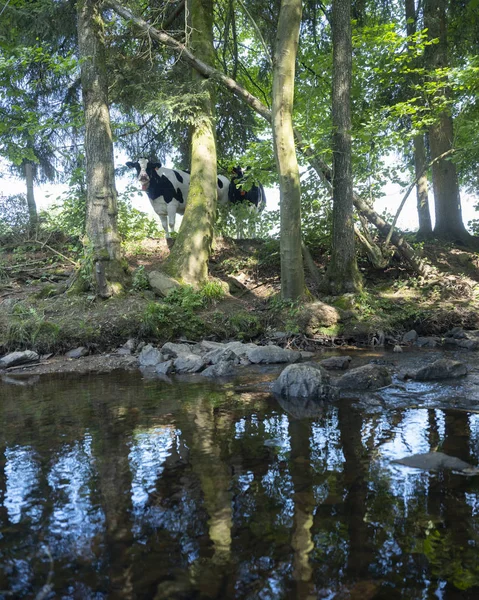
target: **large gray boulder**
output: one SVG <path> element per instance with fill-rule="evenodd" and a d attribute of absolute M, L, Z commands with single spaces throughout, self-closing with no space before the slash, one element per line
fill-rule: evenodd
<path fill-rule="evenodd" d="M 200 356 L 192 354 L 188 355 L 184 354 L 175 359 L 173 363 L 176 373 L 182 374 L 197 373 L 205 369 L 206 365 L 204 359 Z"/>
<path fill-rule="evenodd" d="M 296 351 L 285 349 L 275 345 L 269 345 L 267 346 L 259 346 L 250 349 L 246 352 L 246 356 L 251 363 L 256 364 L 294 363 L 301 359 L 301 353 Z"/>
<path fill-rule="evenodd" d="M 148 367 L 149 366 L 155 366 L 165 360 L 165 358 L 159 350 L 153 346 L 148 343 L 142 350 L 139 355 L 138 359 L 140 366 Z"/>
<path fill-rule="evenodd" d="M 212 378 L 217 378 L 224 377 L 232 375 L 235 371 L 234 367 L 232 362 L 226 361 L 221 361 L 208 367 L 203 371 L 201 373 L 202 376 Z"/>
<path fill-rule="evenodd" d="M 166 342 L 161 348 L 161 352 L 166 359 L 175 358 L 187 355 L 196 354 L 195 349 L 195 345 L 194 344 Z"/>
<path fill-rule="evenodd" d="M 154 292 L 158 295 L 162 297 L 166 297 L 170 292 L 177 288 L 181 287 L 179 283 L 174 279 L 163 273 L 158 271 L 151 271 L 148 275 L 148 279 L 151 287 Z"/>
<path fill-rule="evenodd" d="M 376 390 L 391 384 L 392 380 L 390 373 L 383 365 L 369 364 L 351 370 L 342 376 L 337 383 L 338 387 L 344 390 L 364 391 L 365 390 Z"/>
<path fill-rule="evenodd" d="M 0 359 L 0 368 L 9 368 L 11 367 L 38 361 L 40 356 L 35 352 L 30 350 L 25 351 L 20 351 L 11 353 L 6 355 Z"/>
<path fill-rule="evenodd" d="M 418 381 L 427 381 L 448 379 L 461 377 L 467 375 L 467 366 L 462 362 L 444 358 L 435 361 L 432 363 L 413 372 L 408 372 L 405 376 Z"/>
<path fill-rule="evenodd" d="M 287 398 L 302 398 L 312 400 L 334 400 L 338 395 L 337 389 L 330 385 L 330 376 L 326 371 L 317 364 L 309 363 L 302 364 L 291 364 L 286 367 L 274 383 L 272 389 L 274 393 Z"/>
<path fill-rule="evenodd" d="M 240 360 L 238 356 L 230 349 L 224 347 L 220 347 L 210 351 L 203 355 L 204 360 L 208 364 L 215 365 L 221 362 L 227 362 L 237 364 L 239 364 Z"/>

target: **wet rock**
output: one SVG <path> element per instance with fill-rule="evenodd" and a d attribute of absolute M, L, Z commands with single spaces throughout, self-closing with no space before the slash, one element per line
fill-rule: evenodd
<path fill-rule="evenodd" d="M 314 399 L 310 399 L 302 397 L 291 397 L 285 398 L 277 394 L 276 398 L 281 407 L 295 419 L 310 418 L 317 418 L 322 416 L 328 404 L 323 401 Z"/>
<path fill-rule="evenodd" d="M 160 375 L 168 375 L 173 372 L 174 369 L 173 360 L 168 360 L 160 363 L 156 365 L 155 372 L 156 373 Z"/>
<path fill-rule="evenodd" d="M 415 343 L 418 347 L 422 347 L 435 348 L 438 344 L 438 340 L 437 338 L 429 337 L 418 337 Z"/>
<path fill-rule="evenodd" d="M 404 334 L 402 340 L 403 342 L 407 344 L 411 344 L 415 343 L 418 338 L 418 333 L 414 330 L 410 330 L 410 331 Z"/>
<path fill-rule="evenodd" d="M 441 452 L 427 452 L 429 453 L 417 454 L 392 461 L 393 463 L 420 469 L 438 471 L 446 469 L 458 472 L 465 475 L 479 475 L 479 468 L 468 463 L 456 457 L 450 456 Z"/>
<path fill-rule="evenodd" d="M 286 349 L 273 345 L 267 346 L 258 346 L 247 351 L 246 356 L 251 363 L 256 364 L 264 364 L 287 363 L 285 362 L 293 363 L 298 361 L 302 358 L 300 352 Z"/>
<path fill-rule="evenodd" d="M 420 381 L 430 381 L 461 377 L 467 375 L 467 368 L 465 364 L 459 361 L 444 358 L 438 360 L 415 371 L 406 373 L 404 377 Z"/>
<path fill-rule="evenodd" d="M 352 359 L 350 356 L 334 356 L 336 357 L 331 357 L 323 360 L 319 362 L 319 365 L 326 369 L 331 370 L 345 370 L 349 368 L 350 363 Z"/>
<path fill-rule="evenodd" d="M 224 362 L 239 364 L 240 360 L 238 356 L 230 349 L 223 347 L 221 347 L 206 353 L 203 357 L 207 364 L 216 365 L 217 363 Z"/>
<path fill-rule="evenodd" d="M 461 339 L 465 339 L 468 337 L 467 335 L 462 328 L 459 327 L 455 327 L 445 333 L 445 337 L 448 338 Z"/>
<path fill-rule="evenodd" d="M 468 350 L 477 350 L 479 346 L 479 342 L 478 340 L 466 339 L 456 339 L 456 346 Z"/>
<path fill-rule="evenodd" d="M 77 359 L 86 356 L 89 354 L 89 350 L 85 347 L 84 346 L 80 346 L 65 353 L 66 358 Z"/>
<path fill-rule="evenodd" d="M 156 348 L 149 344 L 142 349 L 138 359 L 140 366 L 155 366 L 159 363 L 164 362 L 165 358 L 161 352 Z"/>
<path fill-rule="evenodd" d="M 313 352 L 305 351 L 300 351 L 301 359 L 308 359 L 314 357 L 314 353 Z"/>
<path fill-rule="evenodd" d="M 194 345 L 185 343 L 183 344 L 168 342 L 161 347 L 161 352 L 165 358 L 175 358 L 186 355 L 196 354 Z"/>
<path fill-rule="evenodd" d="M 176 372 L 184 374 L 193 373 L 197 373 L 201 371 L 206 368 L 206 363 L 204 359 L 200 356 L 192 354 L 188 355 L 184 354 L 175 359 L 173 363 Z"/>
<path fill-rule="evenodd" d="M 235 370 L 232 362 L 228 361 L 221 361 L 208 367 L 203 371 L 201 372 L 201 376 L 214 378 L 219 377 L 223 377 L 228 376 L 233 374 Z"/>
<path fill-rule="evenodd" d="M 20 351 L 11 353 L 4 356 L 0 361 L 0 368 L 9 368 L 15 366 L 39 361 L 39 356 L 36 352 L 29 350 L 25 351 Z"/>
<path fill-rule="evenodd" d="M 337 383 L 338 387 L 344 390 L 350 390 L 359 391 L 380 389 L 391 384 L 392 382 L 391 376 L 387 368 L 383 366 L 374 364 L 369 364 L 351 370 L 342 376 Z"/>
<path fill-rule="evenodd" d="M 165 274 L 158 271 L 151 271 L 148 275 L 148 279 L 151 287 L 154 292 L 160 296 L 165 297 L 173 290 L 181 287 L 179 283 L 174 279 L 170 277 Z"/>
<path fill-rule="evenodd" d="M 287 398 L 304 398 L 312 400 L 332 400 L 338 397 L 339 394 L 337 389 L 330 385 L 330 377 L 326 370 L 314 363 L 306 363 L 304 364 L 293 364 L 286 367 L 274 383 L 272 389 L 274 393 Z"/>

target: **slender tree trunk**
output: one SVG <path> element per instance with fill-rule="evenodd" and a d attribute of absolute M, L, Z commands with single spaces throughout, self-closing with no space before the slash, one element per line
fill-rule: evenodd
<path fill-rule="evenodd" d="M 329 293 L 338 294 L 358 291 L 361 287 L 361 280 L 356 260 L 353 214 L 353 188 L 352 165 L 351 130 L 352 41 L 351 24 L 351 0 L 333 0 L 332 7 L 333 67 L 332 102 L 333 142 L 333 216 L 331 261 L 325 277 L 326 288 Z"/>
<path fill-rule="evenodd" d="M 27 203 L 29 214 L 29 223 L 30 233 L 33 235 L 37 227 L 38 217 L 36 205 L 34 194 L 34 181 L 33 166 L 31 162 L 27 161 L 24 164 L 27 194 Z"/>
<path fill-rule="evenodd" d="M 164 266 L 166 272 L 183 282 L 196 286 L 208 278 L 208 261 L 210 256 L 214 230 L 214 222 L 216 214 L 217 194 L 217 166 L 214 113 L 214 96 L 212 85 L 194 70 L 192 74 L 194 82 L 200 82 L 204 92 L 201 111 L 192 129 L 191 150 L 191 178 L 187 205 L 179 233 L 172 250 Z M 191 20 L 191 48 L 199 58 L 212 64 L 214 63 L 213 33 L 213 0 L 193 0 L 189 1 Z"/>
<path fill-rule="evenodd" d="M 123 6 L 116 0 L 106 0 L 105 4 L 109 6 L 118 14 L 128 21 L 133 23 L 142 31 L 153 39 L 181 55 L 184 60 L 206 78 L 213 78 L 270 123 L 272 123 L 273 117 L 271 111 L 259 100 L 230 77 L 199 59 L 184 45 L 165 33 L 154 28 L 141 18 L 136 16 L 127 8 Z M 331 187 L 332 175 L 330 167 L 319 158 L 311 146 L 303 142 L 299 133 L 293 130 L 297 148 L 305 157 L 327 187 Z M 424 276 L 429 270 L 420 257 L 404 238 L 393 231 L 391 238 L 391 243 L 396 246 L 398 252 L 413 271 Z M 376 226 L 384 238 L 389 234 L 390 226 L 355 192 L 353 198 L 355 208 L 371 223 Z"/>
<path fill-rule="evenodd" d="M 88 241 L 92 246 L 95 269 L 95 278 L 98 296 L 108 297 L 121 291 L 125 278 L 125 272 L 121 264 L 121 255 L 120 240 L 117 227 L 117 195 L 115 187 L 113 146 L 108 103 L 108 86 L 100 4 L 99 0 L 79 0 L 77 5 L 78 15 L 78 37 L 81 62 L 81 77 L 85 122 L 85 141 L 87 196 L 87 211 L 86 230 Z"/>
<path fill-rule="evenodd" d="M 428 194 L 428 180 L 425 168 L 427 161 L 426 150 L 424 140 L 424 134 L 420 133 L 414 137 L 413 143 L 414 149 L 414 154 L 415 174 L 417 181 L 416 185 L 417 205 L 419 228 L 419 234 L 426 236 L 432 233 L 432 223 L 429 209 Z M 405 12 L 407 23 L 407 35 L 411 36 L 415 34 L 417 29 L 417 22 L 415 4 L 415 0 L 405 0 Z"/>
<path fill-rule="evenodd" d="M 454 241 L 468 242 L 470 237 L 463 224 L 458 178 L 455 164 L 448 157 L 434 163 L 432 167 L 432 174 L 435 204 L 435 223 L 434 232 L 437 236 Z M 428 47 L 425 55 L 427 67 L 431 77 L 435 77 L 435 69 L 446 68 L 448 64 L 447 51 L 447 33 L 446 0 L 424 0 L 424 23 L 428 30 L 430 40 L 438 38 L 439 42 Z M 453 148 L 453 121 L 449 110 L 443 110 L 429 130 L 429 142 L 431 153 L 431 158 L 434 159 Z M 447 96 L 449 92 L 446 83 L 443 89 L 436 93 Z"/>
<path fill-rule="evenodd" d="M 292 118 L 295 67 L 302 11 L 302 0 L 282 0 L 278 22 L 273 70 L 273 88 L 272 111 L 273 137 L 276 162 L 279 176 L 280 190 L 280 244 L 281 266 L 281 295 L 284 300 L 298 300 L 304 293 L 305 287 L 301 243 L 301 218 L 300 203 L 301 197 L 298 165 L 295 148 Z"/>

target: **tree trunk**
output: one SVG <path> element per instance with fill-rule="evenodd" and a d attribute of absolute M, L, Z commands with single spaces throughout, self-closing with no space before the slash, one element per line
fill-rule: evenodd
<path fill-rule="evenodd" d="M 109 297 L 121 291 L 126 275 L 121 263 L 121 255 L 120 240 L 117 227 L 117 195 L 115 187 L 113 146 L 108 103 L 108 86 L 104 42 L 102 35 L 102 22 L 98 0 L 79 0 L 77 8 L 78 12 L 78 38 L 81 63 L 81 77 L 85 122 L 85 140 L 87 200 L 86 234 L 93 253 L 94 273 L 98 296 Z"/>
<path fill-rule="evenodd" d="M 356 261 L 353 214 L 353 188 L 352 165 L 351 130 L 352 37 L 351 28 L 351 0 L 333 0 L 332 7 L 333 69 L 332 97 L 333 151 L 333 216 L 331 261 L 326 273 L 325 281 L 327 293 L 338 294 L 358 291 L 361 287 L 361 280 Z"/>
<path fill-rule="evenodd" d="M 201 82 L 204 94 L 200 111 L 192 128 L 191 151 L 191 175 L 187 206 L 178 235 L 170 255 L 164 265 L 165 271 L 182 282 L 197 286 L 206 280 L 208 275 L 208 262 L 211 251 L 216 213 L 217 195 L 217 166 L 214 113 L 214 97 L 212 82 L 208 82 L 194 70 L 192 76 L 195 82 Z M 201 60 L 214 64 L 213 31 L 213 0 L 191 0 L 189 7 L 191 18 L 191 43 L 192 49 Z"/>
<path fill-rule="evenodd" d="M 109 6 L 118 14 L 134 24 L 150 37 L 171 49 L 178 54 L 195 69 L 206 78 L 213 78 L 270 123 L 272 122 L 272 113 L 264 104 L 230 77 L 199 59 L 184 45 L 165 33 L 154 28 L 141 18 L 136 16 L 127 8 L 123 6 L 116 0 L 106 0 L 105 4 Z M 297 148 L 305 157 L 327 187 L 331 185 L 332 175 L 330 167 L 318 158 L 313 148 L 309 145 L 304 143 L 299 133 L 293 130 Z M 391 243 L 396 246 L 398 252 L 413 271 L 421 275 L 426 275 L 429 269 L 414 250 L 403 237 L 394 232 L 391 236 Z M 367 220 L 378 228 L 384 238 L 389 234 L 390 226 L 354 192 L 353 197 L 354 206 Z"/>
<path fill-rule="evenodd" d="M 415 177 L 417 181 L 416 185 L 417 205 L 419 228 L 419 234 L 423 236 L 427 236 L 432 233 L 432 223 L 429 209 L 428 194 L 428 180 L 425 168 L 427 163 L 427 158 L 423 132 L 414 137 L 413 143 L 414 151 Z M 405 14 L 407 22 L 407 35 L 411 36 L 416 33 L 417 23 L 415 4 L 415 0 L 405 0 Z"/>
<path fill-rule="evenodd" d="M 298 300 L 304 293 L 305 287 L 301 243 L 301 225 L 299 169 L 296 156 L 292 118 L 295 66 L 302 10 L 302 0 L 282 0 L 278 22 L 273 70 L 273 84 L 272 117 L 274 148 L 280 186 L 280 245 L 281 267 L 281 295 L 284 300 Z"/>
<path fill-rule="evenodd" d="M 30 234 L 34 235 L 37 225 L 38 221 L 38 217 L 35 199 L 34 194 L 34 183 L 33 166 L 31 162 L 27 161 L 24 164 L 27 194 L 26 195 L 29 214 L 29 224 Z"/>
<path fill-rule="evenodd" d="M 469 242 L 470 236 L 463 225 L 458 178 L 455 164 L 448 157 L 434 163 L 432 167 L 432 175 L 435 203 L 435 222 L 434 231 L 435 235 L 452 241 Z M 446 0 L 424 0 L 424 23 L 428 30 L 429 39 L 438 39 L 439 43 L 427 47 L 425 55 L 426 65 L 431 77 L 435 77 L 435 70 L 447 67 L 448 63 L 447 52 L 447 35 Z M 453 148 L 453 121 L 449 110 L 442 110 L 429 130 L 429 142 L 432 160 Z M 450 95 L 446 83 L 443 89 L 438 91 L 437 95 L 446 96 Z"/>

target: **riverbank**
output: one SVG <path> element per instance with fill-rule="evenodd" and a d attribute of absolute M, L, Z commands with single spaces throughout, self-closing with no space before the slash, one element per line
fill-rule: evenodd
<path fill-rule="evenodd" d="M 148 275 L 159 270 L 168 250 L 164 240 L 146 240 L 126 249 L 126 257 L 133 276 L 132 290 L 125 296 L 104 301 L 98 300 L 90 292 L 73 296 L 64 290 L 74 268 L 63 248 L 25 248 L 22 253 L 4 250 L 1 254 L 0 309 L 0 355 L 17 350 L 34 350 L 43 355 L 52 355 L 43 365 L 50 372 L 73 372 L 83 368 L 101 371 L 127 367 L 129 357 L 114 354 L 129 339 L 158 345 L 167 341 L 208 339 L 218 341 L 232 340 L 253 341 L 259 344 L 274 343 L 284 347 L 315 352 L 330 347 L 367 347 L 384 344 L 387 349 L 401 344 L 405 333 L 414 328 L 420 337 L 443 336 L 454 327 L 470 330 L 479 329 L 478 308 L 479 261 L 477 254 L 434 243 L 423 243 L 423 256 L 434 269 L 428 279 L 411 278 L 398 262 L 381 271 L 374 270 L 365 260 L 359 260 L 365 286 L 361 294 L 336 297 L 322 297 L 312 277 L 306 277 L 313 300 L 307 303 L 285 303 L 280 300 L 280 263 L 278 242 L 272 241 L 218 239 L 210 264 L 211 285 L 198 293 L 190 289 L 163 300 L 152 290 Z M 310 249 L 319 274 L 324 273 L 326 265 L 322 248 Z M 65 353 L 81 346 L 87 356 L 81 362 L 65 357 Z"/>

